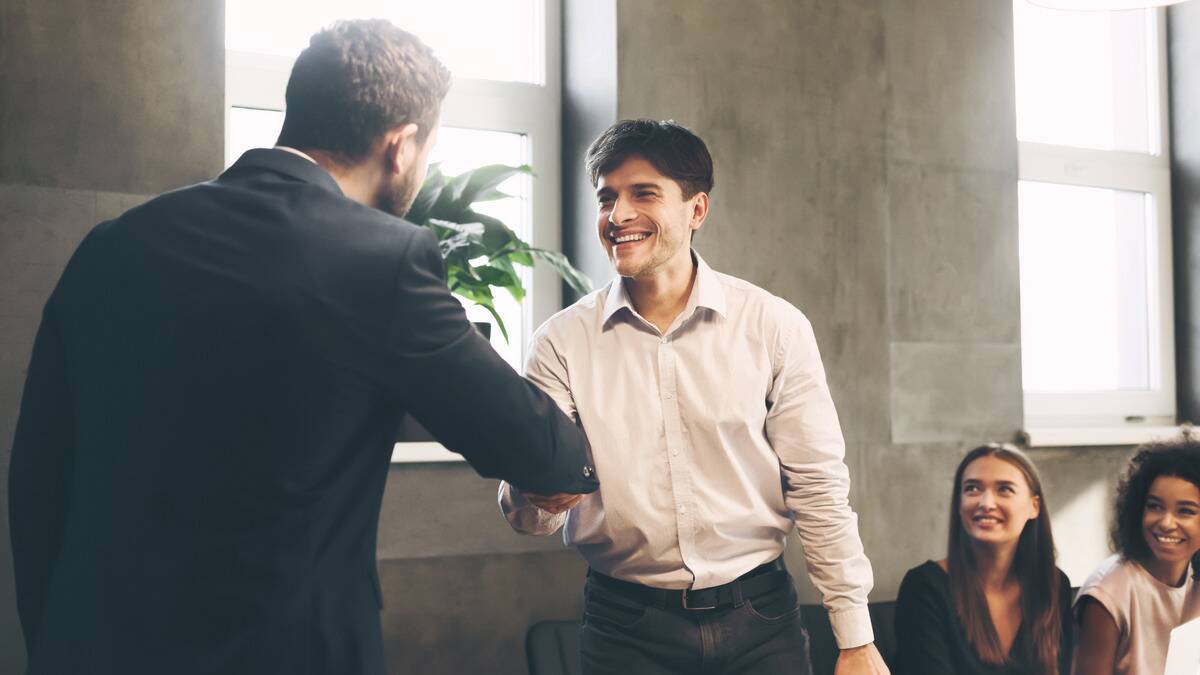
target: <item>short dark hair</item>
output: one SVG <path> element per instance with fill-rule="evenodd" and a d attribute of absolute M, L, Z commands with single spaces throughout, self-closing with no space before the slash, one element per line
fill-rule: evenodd
<path fill-rule="evenodd" d="M 597 185 L 600 177 L 614 170 L 631 157 L 637 156 L 648 160 L 661 174 L 677 181 L 686 200 L 700 192 L 710 193 L 714 184 L 713 160 L 703 140 L 686 128 L 670 120 L 633 119 L 620 121 L 608 128 L 592 143 L 587 152 L 585 166 L 593 186 Z"/>
<path fill-rule="evenodd" d="M 345 162 L 359 161 L 366 156 L 372 144 L 389 129 L 402 124 L 415 123 L 419 125 L 418 140 L 423 143 L 437 119 L 441 103 L 450 86 L 450 72 L 417 37 L 382 19 L 340 21 L 315 34 L 295 62 L 287 85 L 285 119 L 277 144 L 298 148 L 322 150 Z"/>
<path fill-rule="evenodd" d="M 1187 481 L 1200 488 L 1200 442 L 1188 436 L 1178 439 L 1148 443 L 1136 449 L 1120 479 L 1117 490 L 1114 522 L 1111 534 L 1111 543 L 1114 550 L 1127 560 L 1143 560 L 1153 555 L 1143 536 L 1143 515 L 1150 488 L 1156 478 L 1164 476 L 1176 477 Z M 1200 579 L 1200 570 L 1193 564 L 1193 575 Z"/>

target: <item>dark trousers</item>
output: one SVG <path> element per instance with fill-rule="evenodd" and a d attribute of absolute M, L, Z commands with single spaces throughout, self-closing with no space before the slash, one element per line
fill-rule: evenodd
<path fill-rule="evenodd" d="M 800 609 L 793 583 L 786 570 L 778 568 L 752 584 L 736 581 L 729 585 L 729 600 L 712 609 L 691 610 L 684 608 L 678 593 L 663 592 L 612 579 L 590 571 L 585 588 L 584 616 L 580 636 L 582 671 L 584 675 L 736 675 L 811 674 L 807 635 L 800 618 Z M 752 592 L 743 595 L 743 585 Z"/>

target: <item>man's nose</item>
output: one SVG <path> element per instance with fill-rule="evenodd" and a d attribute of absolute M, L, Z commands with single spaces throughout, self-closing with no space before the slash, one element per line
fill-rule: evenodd
<path fill-rule="evenodd" d="M 632 206 L 628 200 L 618 197 L 615 201 L 609 219 L 612 223 L 618 225 L 633 221 L 637 216 L 636 210 Z"/>

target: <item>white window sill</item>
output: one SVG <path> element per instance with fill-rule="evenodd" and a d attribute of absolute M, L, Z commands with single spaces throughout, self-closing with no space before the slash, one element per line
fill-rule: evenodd
<path fill-rule="evenodd" d="M 1136 445 L 1156 440 L 1163 440 L 1179 437 L 1185 427 L 1171 425 L 1155 426 L 1131 426 L 1116 427 L 1077 427 L 1033 428 L 1024 430 L 1030 448 L 1078 446 L 1113 446 Z"/>
<path fill-rule="evenodd" d="M 451 452 L 439 443 L 435 442 L 403 442 L 395 444 L 390 463 L 416 463 L 439 462 L 465 462 L 464 458 L 459 454 Z"/>

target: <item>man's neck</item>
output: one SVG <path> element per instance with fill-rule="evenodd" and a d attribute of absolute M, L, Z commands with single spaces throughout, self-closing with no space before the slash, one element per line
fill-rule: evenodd
<path fill-rule="evenodd" d="M 329 173 L 346 197 L 369 207 L 376 208 L 376 187 L 379 179 L 370 171 L 367 162 L 347 166 L 330 154 L 319 150 L 302 151 L 278 145 L 278 149 L 289 151 L 307 158 Z"/>
<path fill-rule="evenodd" d="M 695 282 L 697 266 L 689 254 L 687 265 L 673 270 L 663 270 L 645 277 L 628 277 L 623 280 L 633 306 L 636 312 L 656 327 L 664 335 L 687 304 Z"/>

